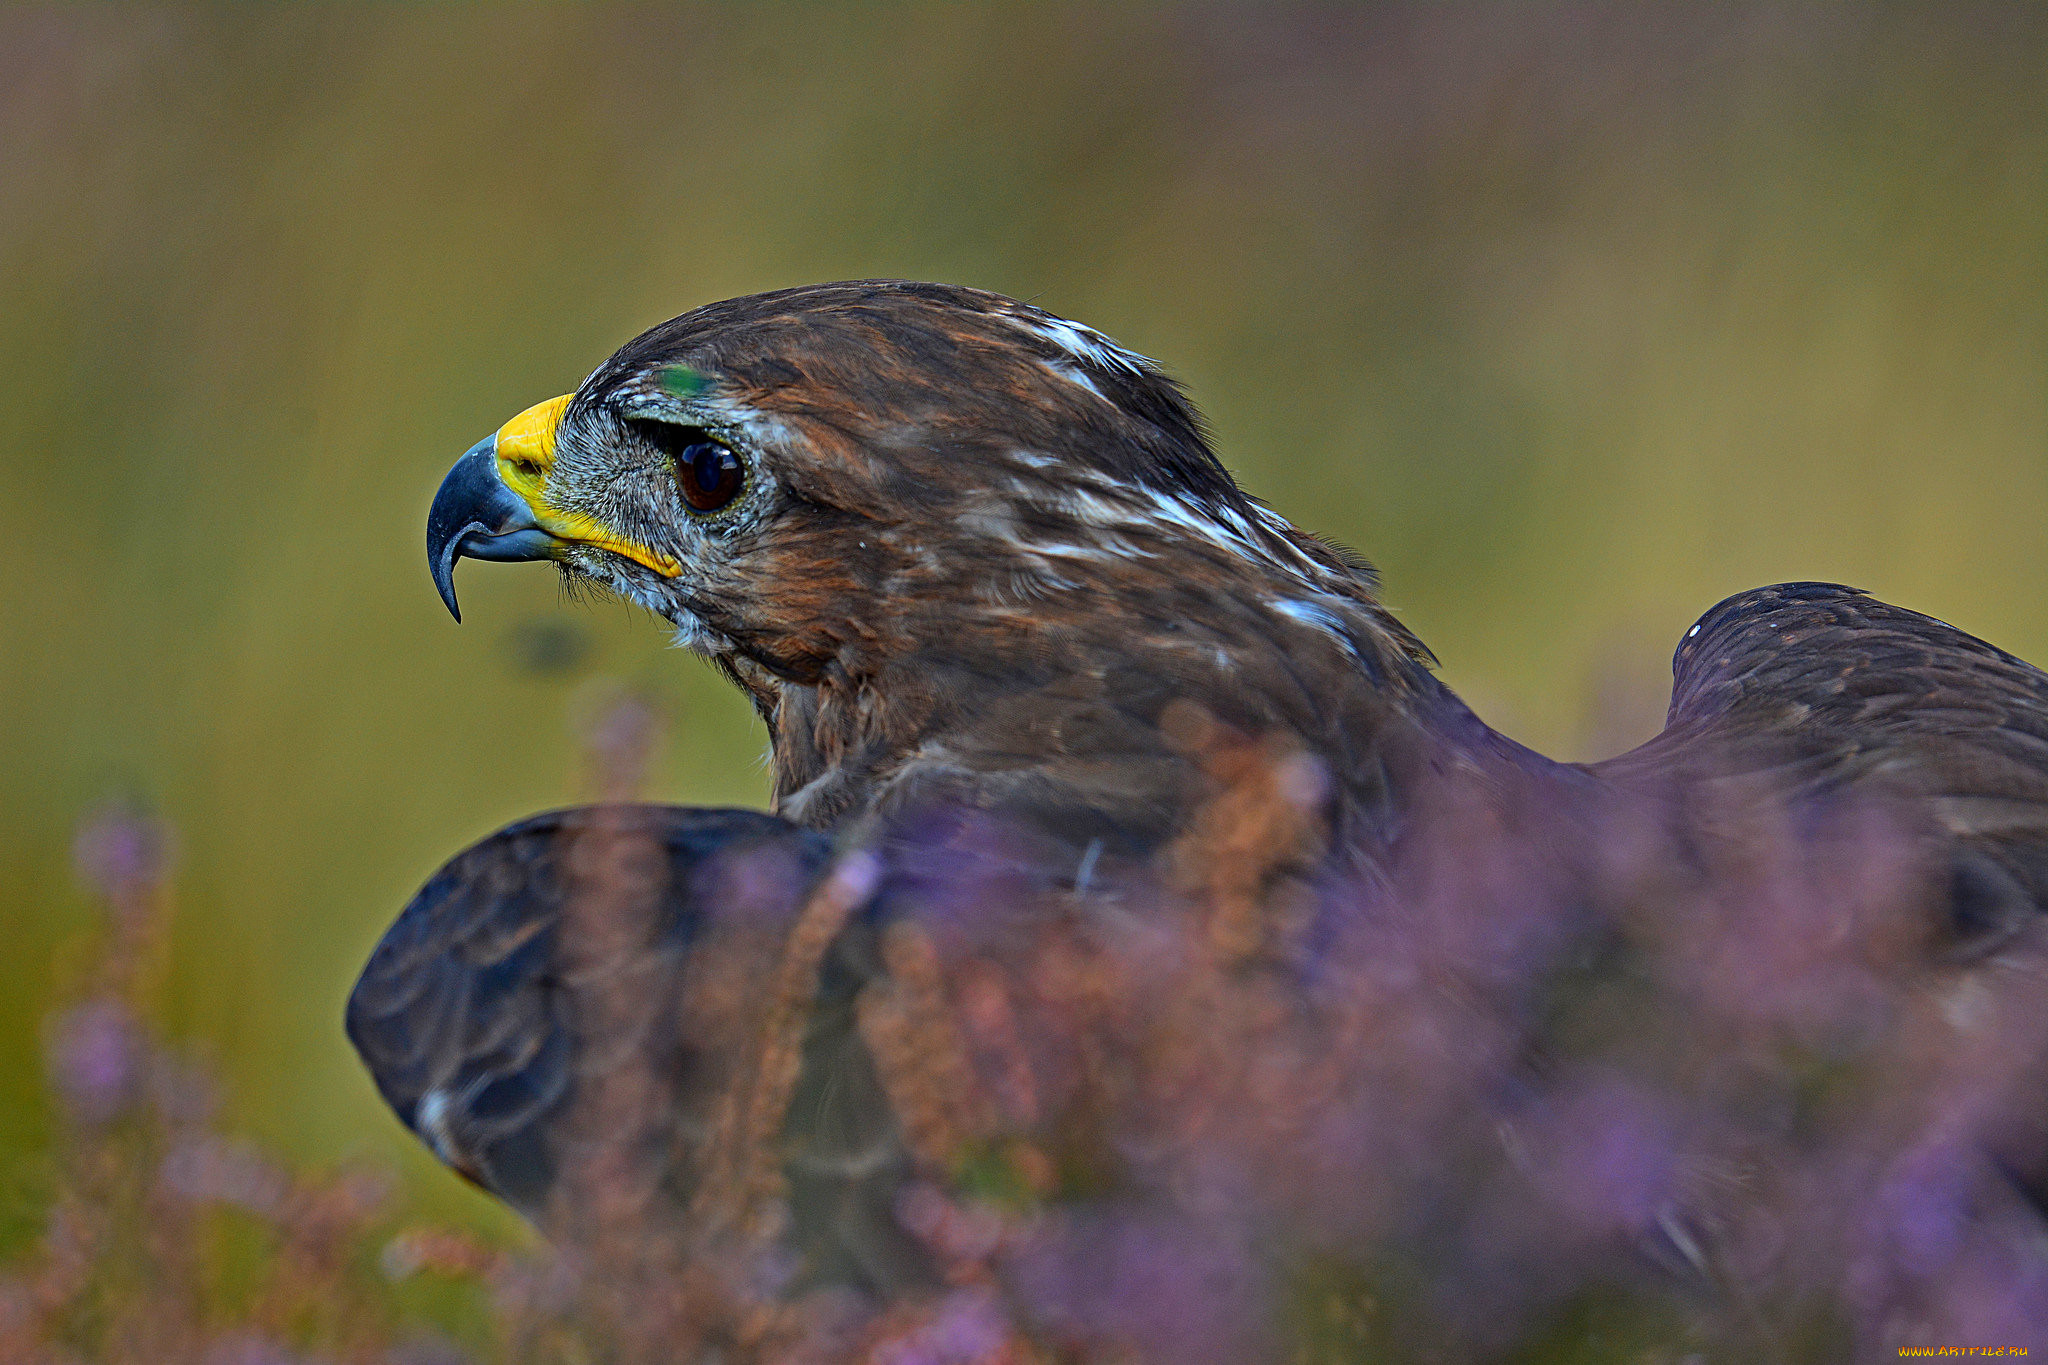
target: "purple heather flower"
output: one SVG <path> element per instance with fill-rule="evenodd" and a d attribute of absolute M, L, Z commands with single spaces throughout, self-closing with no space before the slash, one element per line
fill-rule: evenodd
<path fill-rule="evenodd" d="M 164 879 L 171 841 L 166 826 L 124 805 L 111 804 L 90 815 L 79 827 L 73 843 L 74 864 L 83 883 L 110 902 Z"/>
<path fill-rule="evenodd" d="M 972 1365 L 993 1358 L 1007 1340 L 1010 1328 L 999 1305 L 987 1291 L 961 1290 L 944 1299 L 929 1320 L 905 1338 L 886 1344 L 873 1355 L 876 1365 Z"/>
<path fill-rule="evenodd" d="M 106 1122 L 119 1114 L 134 1097 L 146 1045 L 128 1009 L 116 1000 L 90 1000 L 58 1015 L 52 1026 L 47 1051 L 51 1076 L 69 1111 L 89 1123 Z"/>

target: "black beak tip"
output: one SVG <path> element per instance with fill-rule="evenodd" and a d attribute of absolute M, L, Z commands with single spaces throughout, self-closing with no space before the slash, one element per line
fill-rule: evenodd
<path fill-rule="evenodd" d="M 437 547 L 429 540 L 430 567 L 435 585 L 442 600 L 457 624 L 462 621 L 453 581 L 455 561 L 459 554 L 460 536 L 445 540 L 443 545 Z"/>

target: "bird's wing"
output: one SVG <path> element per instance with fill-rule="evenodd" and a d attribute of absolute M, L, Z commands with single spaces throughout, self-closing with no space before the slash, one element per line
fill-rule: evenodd
<path fill-rule="evenodd" d="M 800 1054 L 779 1130 L 760 1135 L 790 1201 L 789 1245 L 813 1279 L 888 1287 L 924 1276 L 924 1257 L 895 1223 L 893 1205 L 911 1159 L 856 1020 L 856 999 L 875 973 L 874 920 L 858 917 L 807 957 L 815 982 L 797 1018 L 778 1023 L 770 987 L 805 937 L 800 918 L 831 858 L 827 840 L 762 812 L 612 805 L 551 812 L 515 823 L 459 854 L 425 883 L 378 944 L 347 1004 L 347 1031 L 383 1096 L 404 1123 L 448 1165 L 545 1227 L 570 1153 L 617 1137 L 637 1096 L 656 1106 L 637 1141 L 658 1197 L 681 1209 L 705 1183 L 731 1182 L 737 1140 L 723 1125 L 732 1099 L 762 1073 L 761 1055 L 788 1028 Z M 632 1067 L 655 1087 L 634 1092 Z"/>
<path fill-rule="evenodd" d="M 1932 827 L 1951 836 L 1955 932 L 1966 945 L 1997 941 L 2022 912 L 2048 907 L 2048 674 L 1939 620 L 1878 601 L 1859 590 L 1825 583 L 1788 583 L 1745 592 L 1716 605 L 1688 631 L 1673 657 L 1674 688 L 1665 731 L 1638 749 L 1591 768 L 1598 775 L 1626 782 L 1682 768 L 1697 773 L 1773 773 L 1791 796 L 1825 795 L 1857 788 L 1918 803 Z"/>
<path fill-rule="evenodd" d="M 347 1002 L 346 1030 L 381 1092 L 401 1120 L 449 1165 L 534 1219 L 545 1209 L 555 1169 L 548 1131 L 564 1112 L 578 1076 L 589 1072 L 563 987 L 562 919 L 576 883 L 569 862 L 576 839 L 592 830 L 598 807 L 540 814 L 507 827 L 456 856 L 424 885 L 379 942 Z M 606 830 L 659 850 L 658 887 L 635 957 L 650 970 L 649 990 L 671 994 L 680 985 L 684 959 L 716 907 L 703 902 L 718 890 L 715 864 L 756 852 L 778 862 L 791 882 L 781 898 L 799 899 L 826 859 L 822 842 L 770 816 L 748 811 L 629 806 L 601 808 Z"/>

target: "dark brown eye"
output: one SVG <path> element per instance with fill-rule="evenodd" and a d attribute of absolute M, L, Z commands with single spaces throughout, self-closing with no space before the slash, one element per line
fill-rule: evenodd
<path fill-rule="evenodd" d="M 715 441 L 695 441 L 676 452 L 676 475 L 683 487 L 683 500 L 701 512 L 714 512 L 739 496 L 740 486 L 745 480 L 739 457 Z"/>
<path fill-rule="evenodd" d="M 670 422 L 635 421 L 631 425 L 645 441 L 675 462 L 677 486 L 693 512 L 715 512 L 737 497 L 747 483 L 747 468 L 736 454 L 701 427 L 688 427 Z"/>

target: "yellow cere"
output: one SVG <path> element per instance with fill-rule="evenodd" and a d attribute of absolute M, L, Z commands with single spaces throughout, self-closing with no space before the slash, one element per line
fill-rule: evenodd
<path fill-rule="evenodd" d="M 528 408 L 503 425 L 496 435 L 494 446 L 498 476 L 529 505 L 541 527 L 559 540 L 592 545 L 622 555 L 668 578 L 681 575 L 681 564 L 670 556 L 620 536 L 588 515 L 555 509 L 545 499 L 545 486 L 554 456 L 558 428 L 573 396 L 565 394 Z"/>
<path fill-rule="evenodd" d="M 565 394 L 528 408 L 503 425 L 496 435 L 495 450 L 500 477 L 513 489 L 531 502 L 538 498 L 553 458 L 558 427 L 574 395 Z"/>

